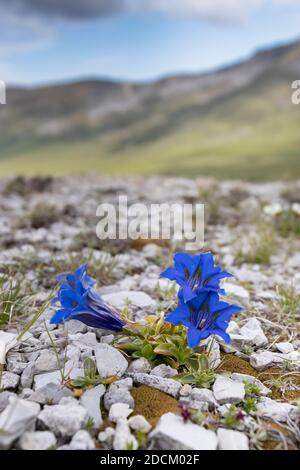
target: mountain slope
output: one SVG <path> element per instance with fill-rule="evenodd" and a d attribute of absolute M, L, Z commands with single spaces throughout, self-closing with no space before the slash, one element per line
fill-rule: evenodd
<path fill-rule="evenodd" d="M 0 107 L 0 175 L 15 172 L 30 174 L 35 173 L 103 172 L 112 174 L 125 173 L 161 173 L 195 175 L 207 174 L 225 178 L 235 177 L 256 180 L 300 177 L 300 107 L 291 103 L 291 83 L 300 77 L 300 41 L 292 44 L 259 52 L 249 60 L 210 74 L 170 77 L 148 84 L 135 84 L 104 81 L 88 81 L 35 89 L 12 89 L 8 91 L 7 105 Z"/>

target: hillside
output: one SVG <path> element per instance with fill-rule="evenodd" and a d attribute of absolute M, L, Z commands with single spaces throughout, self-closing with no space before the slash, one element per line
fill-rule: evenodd
<path fill-rule="evenodd" d="M 33 89 L 8 89 L 7 105 L 0 107 L 0 174 L 19 173 L 29 174 L 40 173 L 65 174 L 69 173 L 96 172 L 115 174 L 149 174 L 154 173 L 196 175 L 212 175 L 222 178 L 241 178 L 253 180 L 282 179 L 292 179 L 300 176 L 300 107 L 291 104 L 291 83 L 300 77 L 300 41 L 292 44 L 259 52 L 248 60 L 209 74 L 176 76 L 145 84 L 122 83 L 100 80 L 86 81 Z"/>

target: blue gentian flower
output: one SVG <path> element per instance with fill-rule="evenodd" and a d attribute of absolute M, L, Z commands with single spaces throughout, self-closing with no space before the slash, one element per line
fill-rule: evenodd
<path fill-rule="evenodd" d="M 215 292 L 204 291 L 200 293 L 189 302 L 185 302 L 182 294 L 179 294 L 179 304 L 177 308 L 171 312 L 165 317 L 165 321 L 177 325 L 182 324 L 188 328 L 187 338 L 189 347 L 193 348 L 197 347 L 200 341 L 214 335 L 221 337 L 226 343 L 230 343 L 230 337 L 226 332 L 230 318 L 241 310 L 241 307 L 229 304 L 220 300 L 219 295 Z"/>
<path fill-rule="evenodd" d="M 93 288 L 96 281 L 87 274 L 87 265 L 82 265 L 73 273 L 63 274 L 58 277 L 58 282 L 60 287 L 57 295 L 53 302 L 59 302 L 62 308 L 56 311 L 50 322 L 54 324 L 59 324 L 71 319 L 78 320 L 89 326 L 96 328 L 101 328 L 116 331 L 120 331 L 124 328 L 125 323 L 116 312 L 106 305 L 102 298 Z"/>
<path fill-rule="evenodd" d="M 232 277 L 232 275 L 226 271 L 222 271 L 220 267 L 214 265 L 214 258 L 211 252 L 206 252 L 195 256 L 184 253 L 176 253 L 174 257 L 174 267 L 169 268 L 162 272 L 161 276 L 177 282 L 180 286 L 184 302 L 188 302 L 197 296 L 197 294 L 204 291 L 211 292 L 215 292 L 221 294 L 225 294 L 224 290 L 220 288 L 220 282 L 222 278 Z"/>

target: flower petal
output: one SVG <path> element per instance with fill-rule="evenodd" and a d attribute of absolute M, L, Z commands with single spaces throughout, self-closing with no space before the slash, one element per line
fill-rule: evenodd
<path fill-rule="evenodd" d="M 195 326 L 191 325 L 188 330 L 187 337 L 188 346 L 191 348 L 194 348 L 198 346 L 201 340 L 204 336 L 202 331 L 196 328 Z"/>

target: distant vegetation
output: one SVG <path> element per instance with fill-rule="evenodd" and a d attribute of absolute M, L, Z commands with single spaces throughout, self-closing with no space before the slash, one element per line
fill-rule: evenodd
<path fill-rule="evenodd" d="M 208 75 L 181 76 L 169 78 L 145 85 L 139 85 L 101 81 L 82 82 L 37 89 L 12 89 L 8 91 L 7 105 L 0 106 L 0 175 L 14 174 L 60 174 L 92 172 L 115 174 L 150 174 L 157 173 L 193 176 L 212 175 L 221 178 L 240 178 L 257 181 L 300 178 L 300 107 L 291 103 L 291 83 L 299 78 L 300 42 L 258 53 L 250 60 Z"/>

